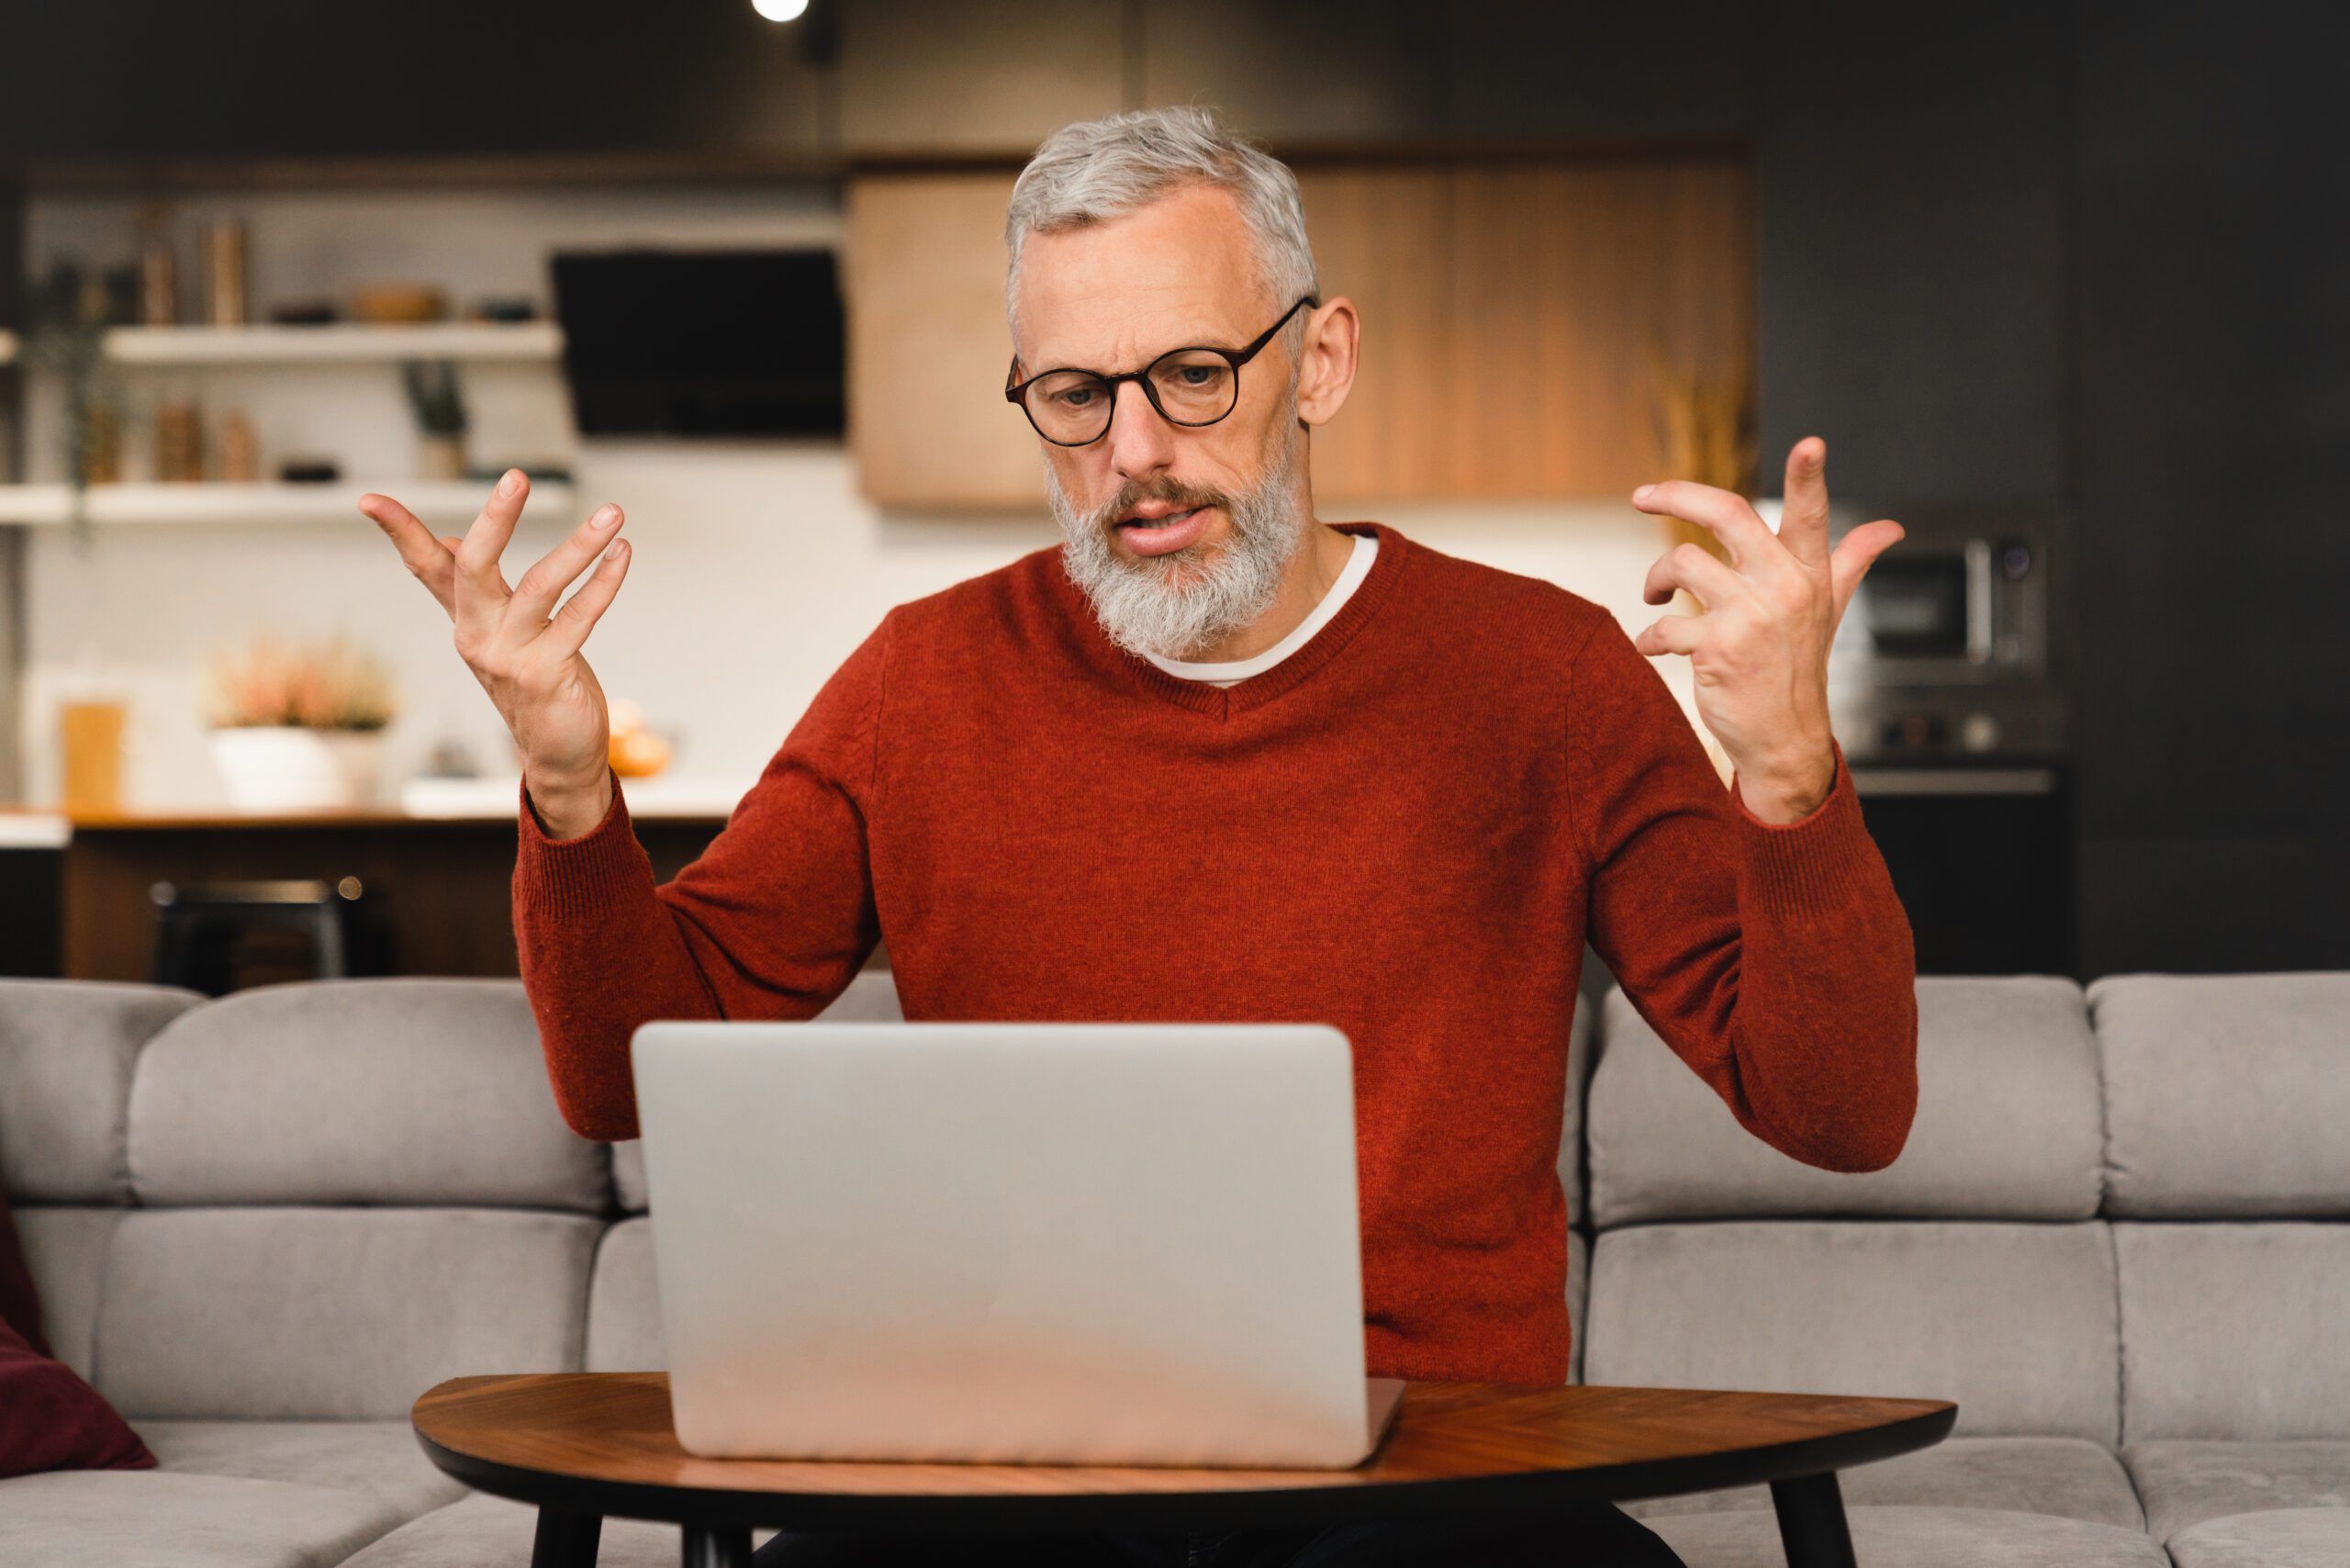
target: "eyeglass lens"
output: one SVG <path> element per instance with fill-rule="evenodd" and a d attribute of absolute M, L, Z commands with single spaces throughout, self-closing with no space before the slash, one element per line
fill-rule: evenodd
<path fill-rule="evenodd" d="M 1152 363 L 1144 373 L 1147 394 L 1163 416 L 1181 425 L 1210 424 L 1228 415 L 1237 401 L 1237 372 L 1225 359 L 1202 349 L 1177 350 Z M 1080 370 L 1049 373 L 1034 383 L 1025 393 L 1025 407 L 1046 439 L 1066 443 L 1082 443 L 1106 431 L 1114 402 L 1114 389 L 1100 377 Z"/>

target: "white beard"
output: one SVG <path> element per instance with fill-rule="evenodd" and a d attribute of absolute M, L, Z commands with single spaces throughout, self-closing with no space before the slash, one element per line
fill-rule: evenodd
<path fill-rule="evenodd" d="M 1080 515 L 1046 463 L 1047 501 L 1065 535 L 1064 560 L 1069 576 L 1084 590 L 1105 633 L 1119 646 L 1138 655 L 1181 660 L 1263 616 L 1278 593 L 1286 567 L 1304 539 L 1303 510 L 1297 504 L 1296 481 L 1304 443 L 1292 425 L 1281 455 L 1253 487 L 1237 493 L 1212 492 L 1174 486 L 1123 489 L 1106 506 Z M 1144 498 L 1169 498 L 1183 505 L 1221 505 L 1232 523 L 1227 537 L 1216 544 L 1189 546 L 1164 555 L 1128 561 L 1115 553 L 1110 542 L 1111 521 Z"/>

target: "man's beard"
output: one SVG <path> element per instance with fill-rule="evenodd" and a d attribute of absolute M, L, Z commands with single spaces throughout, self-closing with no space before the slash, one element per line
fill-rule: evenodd
<path fill-rule="evenodd" d="M 1084 590 L 1104 632 L 1117 645 L 1137 655 L 1179 659 L 1198 653 L 1264 614 L 1277 595 L 1287 566 L 1304 541 L 1304 529 L 1295 484 L 1304 444 L 1292 426 L 1279 455 L 1254 487 L 1234 493 L 1190 486 L 1167 478 L 1125 485 L 1106 505 L 1080 516 L 1047 464 L 1046 488 L 1051 508 L 1066 536 L 1063 554 L 1068 576 Z M 1109 538 L 1113 521 L 1149 498 L 1185 508 L 1217 506 L 1232 524 L 1225 538 L 1128 562 L 1115 553 Z"/>

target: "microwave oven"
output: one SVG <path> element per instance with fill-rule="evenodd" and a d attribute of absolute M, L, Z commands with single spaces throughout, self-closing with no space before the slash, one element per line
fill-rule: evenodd
<path fill-rule="evenodd" d="M 2057 755 L 2064 748 L 2059 654 L 2051 638 L 2051 583 L 2060 535 L 2053 519 L 2026 511 L 1924 508 L 1848 513 L 1840 503 L 1830 517 L 1831 542 L 1859 521 L 1887 515 L 1903 524 L 1905 537 L 1876 558 L 1852 594 L 1830 646 L 1829 678 L 1832 719 L 1848 754 L 1889 761 Z"/>

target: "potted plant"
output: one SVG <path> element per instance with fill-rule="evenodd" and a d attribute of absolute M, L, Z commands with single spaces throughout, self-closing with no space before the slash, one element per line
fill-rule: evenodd
<path fill-rule="evenodd" d="M 241 809 L 280 811 L 354 807 L 375 797 L 379 775 L 382 733 L 397 711 L 391 683 L 380 664 L 337 638 L 308 648 L 262 636 L 240 655 L 214 658 L 208 708 L 210 748 L 232 802 Z"/>
<path fill-rule="evenodd" d="M 465 477 L 464 440 L 468 420 L 454 364 L 444 360 L 434 362 L 409 361 L 402 365 L 403 381 L 420 435 L 420 473 L 426 479 L 453 480 Z"/>

